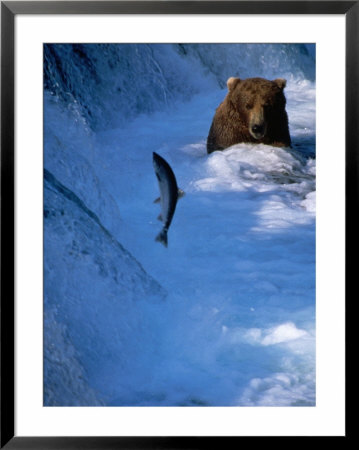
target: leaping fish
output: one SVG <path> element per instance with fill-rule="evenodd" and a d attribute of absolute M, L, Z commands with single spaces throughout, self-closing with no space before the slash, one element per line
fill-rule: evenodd
<path fill-rule="evenodd" d="M 178 199 L 184 195 L 184 192 L 178 188 L 175 176 L 170 166 L 161 156 L 154 152 L 153 153 L 153 164 L 156 176 L 158 180 L 160 192 L 160 198 L 154 201 L 156 202 L 160 202 L 161 206 L 161 212 L 159 219 L 164 223 L 162 230 L 156 237 L 156 241 L 160 242 L 167 248 L 168 242 L 167 233 L 174 215 Z"/>

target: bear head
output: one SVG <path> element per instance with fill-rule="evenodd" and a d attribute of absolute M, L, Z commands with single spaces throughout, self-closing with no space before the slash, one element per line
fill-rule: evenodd
<path fill-rule="evenodd" d="M 273 81 L 260 78 L 250 78 L 242 80 L 239 78 L 230 77 L 227 82 L 228 91 L 227 100 L 230 104 L 240 116 L 241 120 L 247 128 L 249 133 L 254 139 L 259 140 L 265 137 L 270 126 L 280 119 L 281 115 L 285 114 L 285 110 L 286 100 L 283 91 L 286 85 L 286 80 L 280 78 Z"/>

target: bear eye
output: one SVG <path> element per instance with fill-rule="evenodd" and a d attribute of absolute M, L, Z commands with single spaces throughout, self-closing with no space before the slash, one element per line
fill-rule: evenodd
<path fill-rule="evenodd" d="M 247 103 L 245 106 L 247 110 L 249 110 L 253 108 L 253 105 L 251 103 Z"/>

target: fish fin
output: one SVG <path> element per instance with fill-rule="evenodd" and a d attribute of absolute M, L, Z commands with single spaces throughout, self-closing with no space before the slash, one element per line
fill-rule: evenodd
<path fill-rule="evenodd" d="M 155 199 L 153 203 L 160 203 L 161 198 L 159 197 Z"/>
<path fill-rule="evenodd" d="M 181 189 L 178 189 L 178 199 L 179 199 L 185 196 L 185 192 Z"/>
<path fill-rule="evenodd" d="M 158 220 L 162 222 L 163 220 L 161 212 L 157 218 Z"/>
<path fill-rule="evenodd" d="M 168 244 L 167 234 L 167 230 L 166 229 L 162 229 L 162 230 L 157 236 L 155 240 L 161 243 L 167 248 Z"/>

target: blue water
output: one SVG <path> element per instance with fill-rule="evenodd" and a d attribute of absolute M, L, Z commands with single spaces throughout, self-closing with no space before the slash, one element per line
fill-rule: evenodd
<path fill-rule="evenodd" d="M 44 405 L 175 406 L 314 406 L 315 402 L 315 47 L 307 45 L 208 45 L 55 45 L 44 47 L 44 158 L 46 171 L 44 204 L 45 226 L 44 272 L 45 282 L 45 323 Z M 240 144 L 221 152 L 206 154 L 206 139 L 215 108 L 226 95 L 225 82 L 229 76 L 287 78 L 286 97 L 293 149 L 281 149 L 263 145 Z M 186 196 L 180 200 L 169 232 L 168 249 L 153 240 L 162 226 L 156 219 L 160 208 L 152 201 L 160 195 L 152 164 L 153 150 L 169 161 Z"/>

